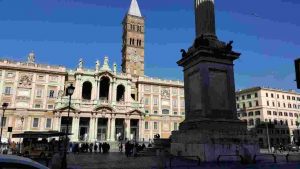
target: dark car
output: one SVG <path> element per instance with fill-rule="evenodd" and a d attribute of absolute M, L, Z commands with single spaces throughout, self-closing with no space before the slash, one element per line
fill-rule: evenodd
<path fill-rule="evenodd" d="M 287 151 L 296 152 L 300 151 L 299 150 L 299 146 L 295 145 L 288 145 L 287 147 Z"/>

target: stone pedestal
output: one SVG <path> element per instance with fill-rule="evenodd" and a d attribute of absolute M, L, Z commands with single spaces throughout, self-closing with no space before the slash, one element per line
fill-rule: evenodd
<path fill-rule="evenodd" d="M 186 116 L 185 121 L 180 124 L 179 131 L 172 132 L 171 141 L 171 152 L 173 155 L 192 156 L 199 156 L 204 161 L 217 161 L 218 155 L 240 155 L 249 160 L 260 151 L 255 136 L 247 132 L 247 124 L 237 119 L 236 108 L 234 78 L 233 61 L 238 58 L 240 54 L 232 51 L 231 43 L 225 44 L 217 39 L 203 36 L 197 38 L 192 46 L 187 53 L 183 52 L 183 58 L 176 63 L 184 68 L 184 79 Z M 230 157 L 236 159 L 240 157 Z"/>

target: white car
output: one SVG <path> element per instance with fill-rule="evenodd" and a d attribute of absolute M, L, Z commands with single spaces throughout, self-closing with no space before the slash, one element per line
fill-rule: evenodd
<path fill-rule="evenodd" d="M 48 167 L 44 166 L 39 163 L 32 160 L 28 158 L 12 155 L 0 155 L 0 169 L 49 169 Z"/>

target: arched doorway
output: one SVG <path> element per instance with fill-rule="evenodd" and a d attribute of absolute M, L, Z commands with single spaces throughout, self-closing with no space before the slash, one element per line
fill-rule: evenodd
<path fill-rule="evenodd" d="M 118 102 L 122 101 L 125 101 L 125 87 L 122 85 L 118 85 L 117 88 L 117 92 L 116 101 Z"/>
<path fill-rule="evenodd" d="M 87 81 L 83 83 L 82 88 L 82 99 L 89 100 L 91 100 L 92 87 L 92 83 L 88 81 Z"/>
<path fill-rule="evenodd" d="M 104 76 L 104 78 L 103 76 L 100 80 L 100 100 L 108 100 L 109 92 L 110 80 L 109 78 Z"/>

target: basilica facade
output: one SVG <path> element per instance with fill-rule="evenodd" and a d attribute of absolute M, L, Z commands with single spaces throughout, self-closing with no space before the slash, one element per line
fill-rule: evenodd
<path fill-rule="evenodd" d="M 94 68 L 89 69 L 84 66 L 85 60 L 81 58 L 76 69 L 68 70 L 62 66 L 42 65 L 35 62 L 35 55 L 32 51 L 28 56 L 27 61 L 21 62 L 16 62 L 5 59 L 0 60 L 0 87 L 4 93 L 1 96 L 1 103 L 10 103 L 6 111 L 3 120 L 4 127 L 3 138 L 8 139 L 12 133 L 18 133 L 25 131 L 48 131 L 52 130 L 61 131 L 66 131 L 68 121 L 67 116 L 69 108 L 69 98 L 66 94 L 66 88 L 72 84 L 75 88 L 71 101 L 69 125 L 69 132 L 73 134 L 71 136 L 71 141 L 86 141 L 90 142 L 101 141 L 110 141 L 129 140 L 148 141 L 153 139 L 154 135 L 158 134 L 163 138 L 168 138 L 173 130 L 177 130 L 180 122 L 184 121 L 185 110 L 183 82 L 152 78 L 145 75 L 144 64 L 144 54 L 145 20 L 141 13 L 136 0 L 132 0 L 128 13 L 126 14 L 122 23 L 123 27 L 122 46 L 122 70 L 118 71 L 116 63 L 110 64 L 109 58 L 105 56 L 101 61 L 97 60 Z M 13 127 L 13 132 L 7 132 L 7 127 Z"/>

